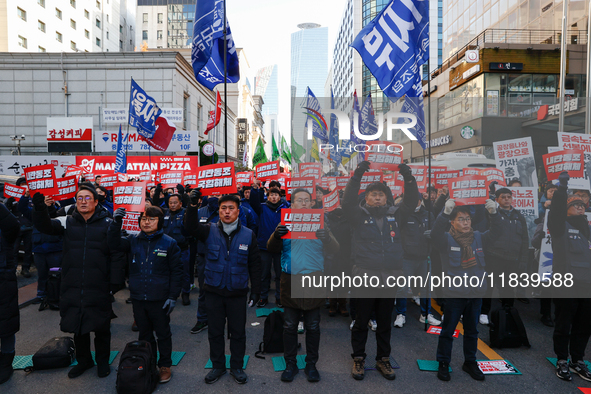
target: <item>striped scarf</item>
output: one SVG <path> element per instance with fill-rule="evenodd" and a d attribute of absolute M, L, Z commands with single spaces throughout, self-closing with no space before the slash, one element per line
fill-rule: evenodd
<path fill-rule="evenodd" d="M 463 269 L 467 269 L 476 265 L 476 259 L 473 252 L 471 245 L 474 240 L 474 233 L 472 227 L 468 232 L 462 233 L 459 232 L 452 226 L 449 231 L 450 234 L 453 238 L 461 247 L 461 265 Z"/>

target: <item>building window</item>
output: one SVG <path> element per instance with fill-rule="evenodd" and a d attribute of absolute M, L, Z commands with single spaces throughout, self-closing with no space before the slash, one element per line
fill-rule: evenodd
<path fill-rule="evenodd" d="M 26 11 L 18 7 L 17 8 L 17 13 L 18 17 L 24 21 L 26 21 L 27 20 L 26 15 Z"/>
<path fill-rule="evenodd" d="M 157 39 L 161 40 L 163 37 L 163 32 L 162 30 L 158 30 L 157 33 Z"/>
<path fill-rule="evenodd" d="M 101 41 L 97 36 L 96 41 L 96 46 L 100 47 L 101 45 Z"/>
<path fill-rule="evenodd" d="M 72 41 L 71 40 L 70 45 L 71 49 L 75 51 L 77 51 L 76 43 Z"/>
<path fill-rule="evenodd" d="M 26 49 L 27 47 L 27 39 L 19 35 L 18 38 L 18 45 Z"/>
<path fill-rule="evenodd" d="M 107 30 L 106 35 L 107 41 L 109 38 L 109 33 Z"/>
<path fill-rule="evenodd" d="M 143 23 L 148 23 L 148 13 L 143 13 Z"/>
<path fill-rule="evenodd" d="M 70 25 L 72 29 L 76 30 L 76 21 L 75 21 L 72 19 L 70 19 Z"/>
<path fill-rule="evenodd" d="M 148 40 L 148 32 L 147 30 L 143 30 L 142 33 L 142 40 Z"/>
<path fill-rule="evenodd" d="M 96 8 L 100 9 L 99 10 L 101 9 L 101 5 L 100 1 L 97 0 L 96 3 Z"/>
<path fill-rule="evenodd" d="M 58 42 L 62 42 L 62 34 L 56 31 L 56 39 Z"/>
<path fill-rule="evenodd" d="M 45 8 L 45 0 L 37 0 L 38 4 L 44 8 Z M 45 52 L 45 50 L 42 51 Z M 38 47 L 41 48 L 43 47 Z"/>
<path fill-rule="evenodd" d="M 47 51 L 46 50 L 46 49 L 40 46 L 38 46 L 38 52 L 42 53 Z"/>
<path fill-rule="evenodd" d="M 85 8 L 84 13 L 84 15 L 86 19 L 89 19 L 89 10 L 88 12 Z"/>
<path fill-rule="evenodd" d="M 99 28 L 101 28 L 101 22 L 97 17 L 96 22 L 96 26 Z"/>
<path fill-rule="evenodd" d="M 85 38 L 89 39 L 89 31 L 87 30 L 85 30 Z"/>
<path fill-rule="evenodd" d="M 74 8 L 76 8 L 76 0 L 70 0 L 70 5 Z"/>
<path fill-rule="evenodd" d="M 45 33 L 46 31 L 46 27 L 45 23 L 39 20 L 38 21 L 38 28 L 40 31 Z"/>
<path fill-rule="evenodd" d="M 119 45 L 120 49 L 123 49 L 123 41 L 119 40 Z"/>
<path fill-rule="evenodd" d="M 110 23 L 109 16 L 109 14 L 105 15 L 107 16 L 107 22 Z"/>
<path fill-rule="evenodd" d="M 61 20 L 62 18 L 62 11 L 57 8 L 55 9 L 56 13 L 55 14 L 57 18 Z"/>
<path fill-rule="evenodd" d="M 158 13 L 157 17 L 158 19 L 157 18 L 157 23 L 159 23 L 159 24 L 163 23 L 163 13 Z"/>
<path fill-rule="evenodd" d="M 123 27 L 121 24 L 119 30 L 120 34 L 123 34 Z"/>
<path fill-rule="evenodd" d="M 190 96 L 186 94 L 185 94 L 183 98 L 183 127 L 185 131 L 189 128 L 190 110 Z"/>

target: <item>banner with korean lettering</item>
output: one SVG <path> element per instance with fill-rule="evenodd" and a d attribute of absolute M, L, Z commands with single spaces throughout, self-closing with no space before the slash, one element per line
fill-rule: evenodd
<path fill-rule="evenodd" d="M 83 168 L 75 165 L 70 165 L 66 170 L 64 177 L 72 176 L 76 176 L 78 177 L 82 176 L 85 172 Z"/>
<path fill-rule="evenodd" d="M 24 169 L 25 177 L 32 197 L 36 192 L 40 192 L 47 196 L 58 194 L 58 190 L 56 182 L 55 169 L 54 164 L 47 164 L 45 165 L 30 167 Z"/>
<path fill-rule="evenodd" d="M 20 199 L 24 194 L 27 190 L 27 187 L 21 187 L 17 186 L 6 183 L 5 182 L 3 191 L 5 199 L 6 198 L 14 198 L 16 202 L 20 200 Z"/>
<path fill-rule="evenodd" d="M 478 175 L 485 176 L 487 181 L 487 185 L 494 181 L 496 181 L 499 185 L 506 186 L 507 184 L 502 170 L 495 168 L 488 168 L 479 171 Z"/>
<path fill-rule="evenodd" d="M 254 181 L 254 172 L 250 171 L 245 171 L 247 172 L 237 172 L 236 175 L 236 182 L 241 184 L 251 186 Z"/>
<path fill-rule="evenodd" d="M 114 185 L 113 192 L 113 196 L 114 210 L 121 207 L 124 208 L 128 211 L 135 212 L 143 212 L 145 207 L 145 196 L 146 182 L 119 182 Z"/>
<path fill-rule="evenodd" d="M 479 175 L 482 170 L 481 168 L 463 168 L 462 171 L 462 175 Z"/>
<path fill-rule="evenodd" d="M 107 175 L 101 176 L 100 184 L 109 190 L 113 190 L 114 185 L 119 182 L 118 176 L 119 175 L 116 174 L 112 175 Z"/>
<path fill-rule="evenodd" d="M 580 189 L 591 190 L 590 186 L 591 186 L 591 135 L 575 133 L 557 132 L 558 137 L 559 147 L 564 150 L 571 149 L 578 149 L 584 152 L 585 174 L 585 178 L 575 178 L 571 177 L 569 181 L 569 187 L 575 189 Z"/>
<path fill-rule="evenodd" d="M 567 171 L 572 178 L 584 178 L 584 160 L 583 151 L 571 149 L 572 150 L 563 150 L 556 152 L 543 155 L 544 165 L 548 181 L 557 179 L 562 171 Z"/>
<path fill-rule="evenodd" d="M 126 230 L 128 234 L 137 234 L 141 231 L 139 223 L 140 212 L 127 211 L 122 223 L 122 230 Z"/>
<path fill-rule="evenodd" d="M 66 177 L 57 179 L 58 193 L 52 197 L 57 201 L 61 201 L 75 197 L 77 189 L 77 176 L 74 175 Z"/>
<path fill-rule="evenodd" d="M 523 138 L 493 142 L 494 153 L 496 162 L 496 167 L 503 171 L 504 177 L 508 185 L 512 180 L 517 180 L 521 183 L 522 187 L 538 187 L 538 182 L 534 158 L 533 146 L 531 137 L 525 137 Z"/>
<path fill-rule="evenodd" d="M 315 232 L 318 230 L 324 228 L 324 211 L 320 209 L 302 209 L 298 210 L 292 209 L 281 209 L 281 224 L 286 225 L 289 231 L 286 235 L 281 238 L 286 239 L 317 239 Z"/>
<path fill-rule="evenodd" d="M 316 178 L 317 180 L 321 178 L 323 172 L 321 163 L 299 163 L 298 168 L 298 175 L 301 177 L 309 177 L 311 176 Z"/>
<path fill-rule="evenodd" d="M 366 190 L 367 186 L 368 186 L 373 183 L 382 181 L 382 177 L 383 175 L 381 171 L 377 172 L 366 172 L 362 177 L 360 185 L 359 194 L 360 194 Z"/>
<path fill-rule="evenodd" d="M 131 80 L 129 114 L 129 125 L 137 128 L 139 134 L 149 139 L 153 138 L 155 131 L 155 121 L 160 115 L 162 111 L 158 106 L 155 100 L 144 91 L 132 78 Z"/>
<path fill-rule="evenodd" d="M 368 152 L 366 154 L 366 160 L 372 164 L 370 168 L 385 171 L 398 171 L 398 164 L 403 163 L 403 153 L 402 146 L 399 144 L 386 141 L 367 141 L 366 144 L 370 147 Z"/>
<path fill-rule="evenodd" d="M 197 179 L 198 183 L 197 187 L 201 189 L 202 194 L 205 196 L 237 193 L 237 188 L 235 176 L 235 169 L 234 162 L 228 162 L 204 166 L 199 168 Z"/>
<path fill-rule="evenodd" d="M 322 177 L 319 182 L 319 186 L 327 190 L 335 190 L 337 186 L 336 185 L 336 177 Z"/>
<path fill-rule="evenodd" d="M 197 185 L 197 175 L 195 174 L 185 174 L 183 178 L 183 180 L 182 185 L 184 186 L 188 185 L 195 186 Z"/>
<path fill-rule="evenodd" d="M 256 178 L 261 181 L 264 181 L 274 179 L 279 175 L 280 171 L 280 164 L 279 159 L 275 161 L 258 164 L 255 169 L 256 173 Z"/>
<path fill-rule="evenodd" d="M 344 176 L 342 177 L 336 177 L 336 186 L 337 190 L 340 190 L 345 189 L 349 181 L 350 177 Z"/>
<path fill-rule="evenodd" d="M 488 190 L 488 184 L 484 176 L 476 175 L 470 175 L 449 179 L 448 185 L 450 190 L 450 198 L 455 200 L 456 205 L 479 205 L 484 204 L 489 195 Z"/>
<path fill-rule="evenodd" d="M 512 192 L 512 201 L 511 206 L 523 215 L 527 224 L 530 242 L 534 235 L 537 225 L 535 222 L 539 215 L 538 208 L 538 194 L 536 188 L 514 187 L 508 187 Z M 503 186 L 496 185 L 497 190 L 498 189 Z"/>
<path fill-rule="evenodd" d="M 397 177 L 392 176 L 392 177 L 388 179 L 384 176 L 384 181 L 385 179 L 386 184 L 390 189 L 394 197 L 399 196 L 404 192 L 404 181 L 400 179 Z"/>
<path fill-rule="evenodd" d="M 433 173 L 432 177 L 432 181 L 434 178 L 435 187 L 438 188 L 442 187 L 444 185 L 448 185 L 448 181 L 453 178 L 457 178 L 460 177 L 460 173 L 459 169 L 458 171 L 450 170 L 452 171 L 440 171 Z M 478 175 L 478 171 L 476 174 L 469 174 L 472 175 Z"/>
<path fill-rule="evenodd" d="M 419 192 L 426 192 L 428 180 L 428 165 L 409 165 L 411 168 L 412 174 L 415 178 Z M 399 173 L 398 176 L 399 180 L 403 180 L 403 178 Z"/>
<path fill-rule="evenodd" d="M 163 171 L 159 173 L 159 183 L 161 183 L 163 189 L 172 188 L 176 188 L 177 184 L 182 184 L 184 173 L 183 171 Z"/>
<path fill-rule="evenodd" d="M 294 177 L 296 178 L 291 178 L 286 181 L 286 198 L 291 201 L 291 195 L 294 190 L 299 188 L 303 188 L 310 192 L 312 196 L 312 200 L 315 200 L 316 196 L 316 179 L 313 177 Z"/>
<path fill-rule="evenodd" d="M 336 189 L 331 192 L 331 193 L 324 196 L 323 199 L 323 207 L 327 212 L 331 212 L 340 206 L 339 193 L 337 189 Z"/>

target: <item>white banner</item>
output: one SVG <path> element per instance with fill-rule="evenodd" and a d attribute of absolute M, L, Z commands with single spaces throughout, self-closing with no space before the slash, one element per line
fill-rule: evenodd
<path fill-rule="evenodd" d="M 537 226 L 534 222 L 539 217 L 538 208 L 538 195 L 537 188 L 515 187 L 508 187 L 513 193 L 512 206 L 524 216 L 527 224 L 530 242 L 530 248 L 531 246 L 531 242 Z"/>
<path fill-rule="evenodd" d="M 0 156 L 0 175 L 24 176 L 24 168 L 29 167 L 48 164 L 54 164 L 56 167 L 56 176 L 60 177 L 65 173 L 68 166 L 76 164 L 76 156 L 54 156 L 50 155 L 38 156 L 13 156 L 8 155 L 4 156 Z"/>
<path fill-rule="evenodd" d="M 185 131 L 177 129 L 167 149 L 167 152 L 199 152 L 199 139 L 197 131 Z M 117 149 L 118 130 L 113 131 L 99 131 L 95 132 L 95 152 L 107 152 L 116 153 Z M 125 149 L 129 152 L 142 152 L 147 153 L 149 149 L 149 145 L 144 141 L 139 139 L 139 135 L 135 129 L 130 127 L 129 137 L 124 129 L 122 132 L 124 141 Z M 152 152 L 158 152 L 152 148 L 151 148 Z"/>
<path fill-rule="evenodd" d="M 103 108 L 102 112 L 103 120 L 103 124 L 119 124 L 126 125 L 128 122 L 128 109 L 124 108 Z M 177 123 L 183 123 L 183 108 L 161 108 L 162 112 L 161 116 L 164 116 L 172 122 Z"/>
<path fill-rule="evenodd" d="M 493 142 L 494 151 L 497 168 L 503 171 L 507 184 L 516 179 L 520 182 L 522 187 L 538 187 L 538 182 L 535 164 L 533 148 L 531 137 Z"/>

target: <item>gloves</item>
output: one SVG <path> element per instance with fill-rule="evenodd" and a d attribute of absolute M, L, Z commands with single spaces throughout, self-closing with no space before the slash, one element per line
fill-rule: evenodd
<path fill-rule="evenodd" d="M 455 207 L 455 201 L 454 199 L 450 199 L 446 201 L 444 209 L 444 214 L 449 215 L 450 215 L 453 210 Z"/>
<path fill-rule="evenodd" d="M 11 210 L 13 205 L 15 201 L 14 197 L 9 197 L 5 202 L 5 206 L 10 210 Z"/>
<path fill-rule="evenodd" d="M 485 207 L 489 214 L 493 215 L 497 213 L 497 210 L 496 203 L 490 199 L 487 199 L 485 203 Z"/>
<path fill-rule="evenodd" d="M 43 210 L 47 207 L 45 203 L 45 197 L 42 193 L 38 192 L 36 193 L 35 193 L 32 200 L 33 204 L 34 207 L 36 211 L 41 211 Z"/>
<path fill-rule="evenodd" d="M 424 235 L 425 238 L 429 240 L 431 239 L 431 230 L 426 230 L 423 235 Z"/>
<path fill-rule="evenodd" d="M 110 292 L 113 296 L 115 294 L 123 288 L 125 287 L 123 285 L 111 284 L 109 285 L 110 291 Z"/>
<path fill-rule="evenodd" d="M 121 207 L 116 209 L 113 215 L 113 219 L 115 223 L 120 224 L 122 224 L 122 221 L 126 214 L 126 212 L 125 208 L 121 208 Z"/>
<path fill-rule="evenodd" d="M 325 242 L 329 240 L 329 234 L 328 230 L 324 229 L 320 229 L 316 231 L 316 237 L 324 243 Z"/>
<path fill-rule="evenodd" d="M 403 177 L 405 181 L 410 181 L 412 176 L 412 172 L 411 168 L 407 165 L 403 163 L 402 163 L 398 165 L 398 171 Z"/>
<path fill-rule="evenodd" d="M 191 186 L 192 185 L 189 184 L 185 185 L 184 189 L 185 193 L 190 193 L 191 187 Z"/>
<path fill-rule="evenodd" d="M 121 229 L 121 236 L 124 237 L 128 237 L 129 233 L 128 234 L 127 230 L 123 229 Z"/>
<path fill-rule="evenodd" d="M 260 299 L 260 294 L 253 294 L 251 293 L 249 304 L 250 307 L 252 307 L 257 304 Z"/>
<path fill-rule="evenodd" d="M 166 309 L 166 315 L 169 316 L 174 309 L 176 304 L 176 300 L 172 299 L 167 299 L 164 304 L 162 309 Z"/>
<path fill-rule="evenodd" d="M 559 182 L 560 186 L 567 187 L 568 187 L 568 182 L 570 179 L 570 177 L 567 171 L 562 171 L 564 172 L 561 172 L 558 179 L 559 179 Z"/>
<path fill-rule="evenodd" d="M 496 181 L 494 181 L 489 184 L 489 194 L 494 195 L 496 190 L 496 185 L 499 183 Z"/>
<path fill-rule="evenodd" d="M 195 189 L 192 189 L 190 195 L 191 204 L 194 205 L 198 205 L 201 198 L 202 194 L 199 188 Z"/>
<path fill-rule="evenodd" d="M 274 236 L 276 239 L 280 239 L 289 232 L 289 231 L 285 225 L 279 224 L 276 228 L 275 233 L 274 231 Z"/>
<path fill-rule="evenodd" d="M 185 193 L 185 189 L 182 184 L 177 184 L 176 188 L 177 188 L 179 194 L 181 195 Z"/>
<path fill-rule="evenodd" d="M 368 161 L 364 161 L 360 163 L 359 163 L 354 173 L 354 175 L 360 178 L 362 177 L 364 173 L 368 171 L 370 169 L 371 163 Z"/>

